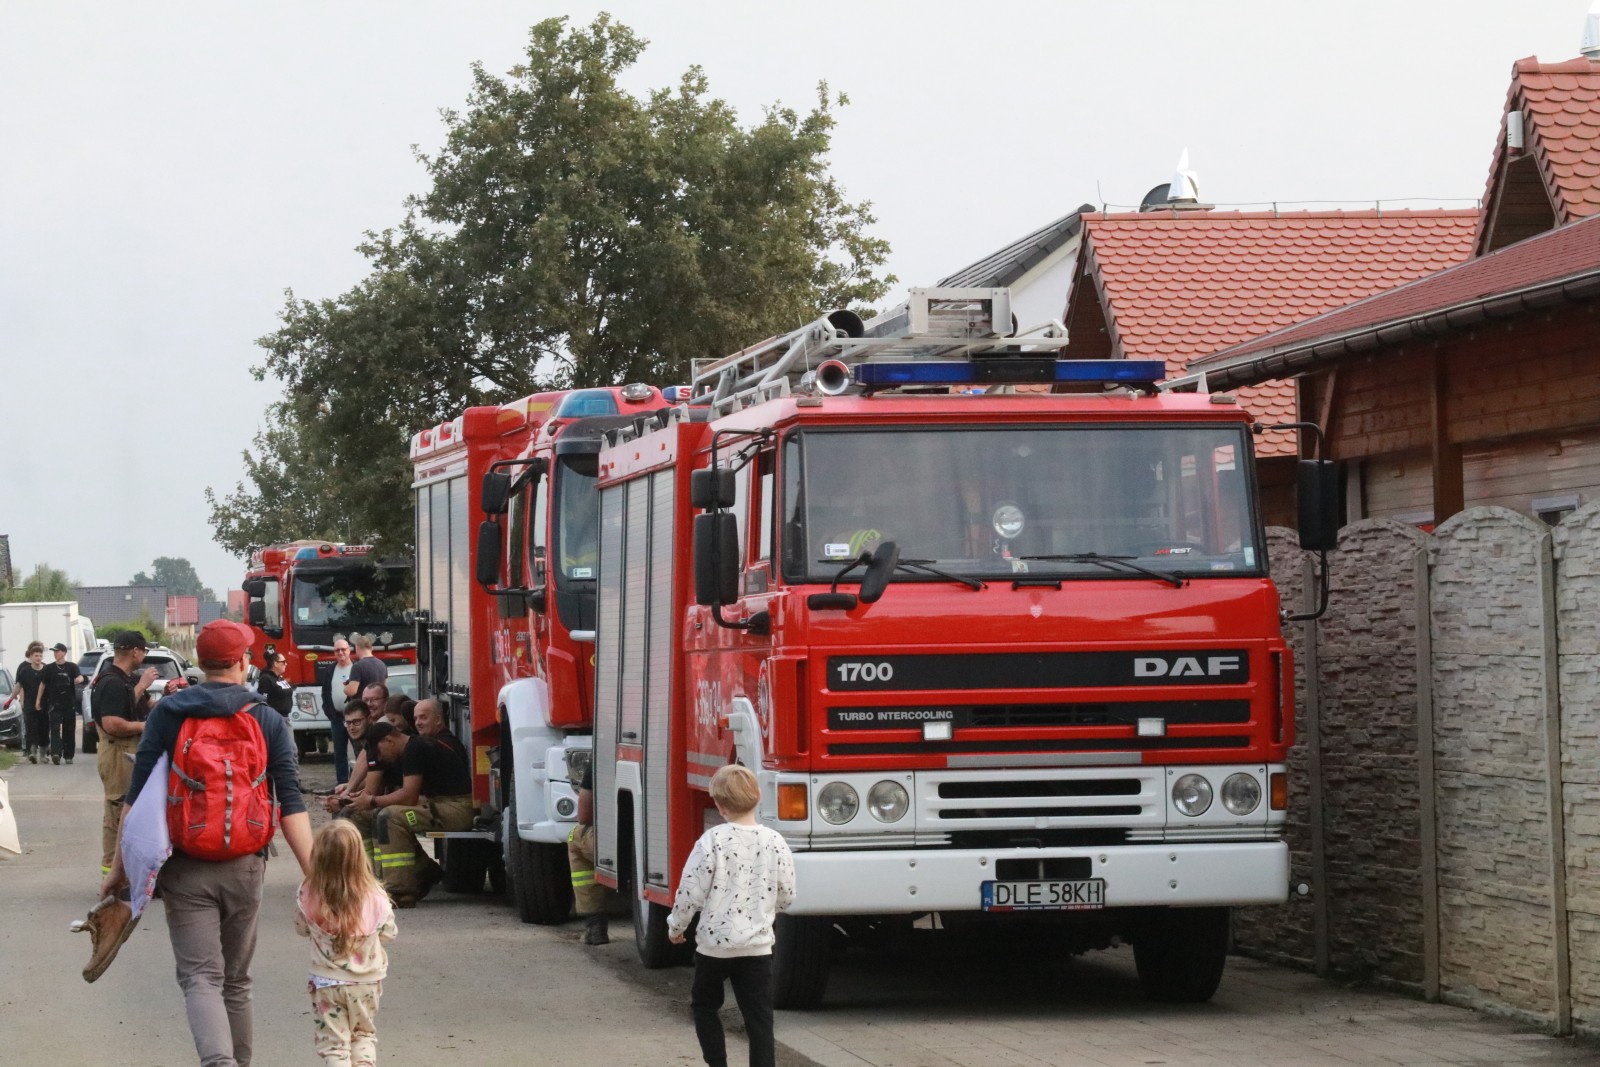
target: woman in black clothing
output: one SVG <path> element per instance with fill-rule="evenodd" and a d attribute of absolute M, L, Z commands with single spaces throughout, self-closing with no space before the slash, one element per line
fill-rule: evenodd
<path fill-rule="evenodd" d="M 20 697 L 23 703 L 24 750 L 30 762 L 35 763 L 48 758 L 48 713 L 42 706 L 43 670 L 44 647 L 41 641 L 33 641 L 27 647 L 24 660 L 15 673 L 15 686 L 11 695 L 13 699 Z"/>
<path fill-rule="evenodd" d="M 274 653 L 269 660 L 266 670 L 259 673 L 257 680 L 257 689 L 261 694 L 265 703 L 286 718 L 290 715 L 292 706 L 293 688 L 284 678 L 287 668 L 287 658 L 280 653 Z"/>

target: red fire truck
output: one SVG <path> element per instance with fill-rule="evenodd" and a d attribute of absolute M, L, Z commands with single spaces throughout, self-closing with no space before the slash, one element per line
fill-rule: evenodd
<path fill-rule="evenodd" d="M 321 687 L 333 669 L 332 643 L 336 634 L 369 633 L 375 637 L 374 654 L 392 665 L 416 661 L 409 617 L 411 567 L 407 561 L 375 558 L 369 546 L 306 540 L 266 546 L 253 553 L 242 589 L 248 595 L 247 619 L 255 633 L 251 660 L 261 667 L 271 652 L 282 652 L 288 659 L 286 680 L 295 687 L 290 722 L 302 754 L 330 731 L 322 704 Z"/>
<path fill-rule="evenodd" d="M 761 822 L 783 834 L 795 853 L 799 896 L 776 932 L 777 1003 L 801 1008 L 819 1002 L 839 939 L 869 940 L 894 924 L 1034 923 L 1076 952 L 1131 941 L 1143 989 L 1158 999 L 1209 999 L 1223 972 L 1232 906 L 1284 902 L 1290 877 L 1283 828 L 1293 718 L 1290 653 L 1281 636 L 1279 596 L 1269 578 L 1253 468 L 1252 419 L 1227 396 L 1159 392 L 1160 363 L 1056 360 L 1065 335 L 1059 324 L 1013 334 L 1006 290 L 916 290 L 904 311 L 868 326 L 844 312 L 699 369 L 692 400 L 639 427 L 612 431 L 599 455 L 600 550 L 595 729 L 599 878 L 633 900 L 638 951 L 648 967 L 675 961 L 664 924 L 687 852 L 716 814 L 706 789 L 716 768 L 737 760 L 762 780 Z M 1311 514 L 1302 536 L 1326 540 Z"/>
<path fill-rule="evenodd" d="M 411 441 L 417 530 L 417 627 L 420 694 L 442 700 L 448 721 L 472 754 L 475 796 L 483 813 L 478 830 L 441 834 L 447 890 L 472 892 L 504 877 L 523 922 L 563 923 L 572 909 L 565 843 L 577 810 L 576 790 L 590 759 L 596 550 L 595 466 L 600 432 L 665 405 L 661 391 L 643 384 L 536 394 L 508 404 L 470 408 L 459 417 L 415 434 Z M 474 530 L 480 512 L 491 517 Z"/>

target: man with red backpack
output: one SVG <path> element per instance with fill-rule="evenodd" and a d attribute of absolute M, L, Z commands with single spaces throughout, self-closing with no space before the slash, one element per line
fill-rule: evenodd
<path fill-rule="evenodd" d="M 248 1067 L 252 1054 L 251 968 L 268 846 L 280 819 L 284 838 L 304 873 L 309 871 L 312 833 L 299 786 L 295 745 L 287 722 L 244 683 L 250 663 L 250 630 L 221 619 L 206 625 L 197 636 L 196 653 L 207 680 L 157 702 L 146 722 L 125 802 L 130 808 L 144 787 L 167 789 L 172 854 L 160 871 L 158 882 L 192 1035 L 203 1067 Z M 120 848 L 102 890 L 102 897 L 126 883 Z M 148 781 L 161 754 L 169 758 L 168 781 Z"/>

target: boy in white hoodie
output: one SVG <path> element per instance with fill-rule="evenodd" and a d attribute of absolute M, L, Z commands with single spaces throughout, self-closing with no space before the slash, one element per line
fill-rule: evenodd
<path fill-rule="evenodd" d="M 773 925 L 777 914 L 787 909 L 795 897 L 795 874 L 792 855 L 780 834 L 755 822 L 761 789 L 753 771 L 736 764 L 719 769 L 710 782 L 710 794 L 725 822 L 704 832 L 686 862 L 668 924 L 669 940 L 680 945 L 696 912 L 700 912 L 691 1005 L 697 1036 L 708 1067 L 727 1067 L 725 1037 L 718 1014 L 724 999 L 724 982 L 730 980 L 747 1029 L 750 1067 L 773 1067 L 775 1061 L 772 979 Z"/>

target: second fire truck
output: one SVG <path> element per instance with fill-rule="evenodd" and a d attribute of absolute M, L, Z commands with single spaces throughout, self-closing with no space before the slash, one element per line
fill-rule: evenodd
<path fill-rule="evenodd" d="M 693 399 L 642 424 L 612 430 L 597 457 L 600 506 L 595 733 L 599 878 L 632 900 L 640 957 L 653 967 L 675 960 L 664 926 L 682 866 L 697 836 L 717 817 L 706 788 L 716 768 L 737 760 L 762 781 L 761 822 L 784 835 L 795 854 L 799 893 L 778 926 L 775 971 L 779 1005 L 817 1004 L 837 942 L 910 922 L 1043 924 L 1076 952 L 1131 941 L 1143 989 L 1160 1000 L 1209 999 L 1223 972 L 1233 906 L 1284 902 L 1288 889 L 1286 754 L 1292 742 L 1291 669 L 1257 501 L 1250 416 L 1228 396 L 1158 392 L 1161 364 L 1058 360 L 1060 326 L 1013 334 L 1006 290 L 919 290 L 901 315 L 866 326 L 845 312 L 700 369 Z M 1326 539 L 1311 514 L 1302 536 Z"/>

